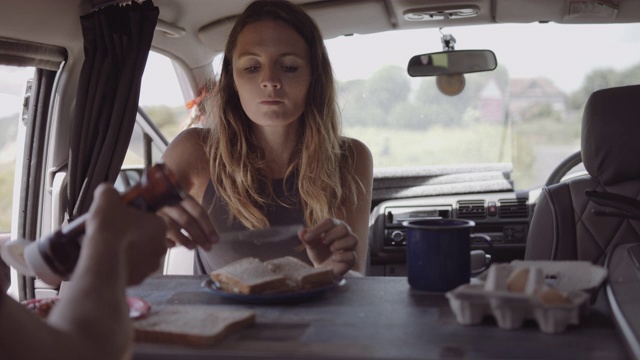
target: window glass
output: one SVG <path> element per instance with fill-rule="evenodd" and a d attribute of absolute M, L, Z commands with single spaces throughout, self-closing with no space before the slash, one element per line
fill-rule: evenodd
<path fill-rule="evenodd" d="M 531 23 L 408 30 L 339 37 L 325 41 L 337 82 L 337 92 L 344 134 L 364 141 L 373 153 L 375 169 L 469 164 L 508 163 L 514 168 L 510 176 L 517 190 L 541 187 L 558 164 L 580 149 L 582 111 L 589 94 L 599 89 L 640 83 L 640 24 L 568 25 Z M 464 90 L 454 97 L 439 92 L 435 77 L 409 77 L 406 69 L 410 58 L 415 55 L 442 51 L 442 34 L 452 34 L 456 40 L 455 50 L 490 49 L 496 54 L 498 66 L 495 71 L 464 74 Z M 222 57 L 218 56 L 212 63 L 218 74 Z M 585 172 L 580 164 L 571 173 Z M 555 40 L 539 42 L 538 38 Z"/>
<path fill-rule="evenodd" d="M 139 104 L 169 142 L 185 127 L 189 120 L 187 111 L 177 75 L 170 59 L 163 55 L 154 52 L 150 52 L 142 79 L 140 99 Z"/>
<path fill-rule="evenodd" d="M 17 67 L 0 65 L 0 130 L 0 175 L 0 233 L 9 233 L 11 229 L 14 179 L 17 150 L 16 148 L 18 129 L 18 125 L 20 121 L 20 116 L 23 105 L 23 97 L 27 81 L 34 76 L 34 68 L 30 67 Z"/>
<path fill-rule="evenodd" d="M 141 126 L 136 121 L 132 134 L 128 150 L 123 164 L 123 168 L 132 167 L 139 167 L 144 164 L 145 154 L 145 142 L 150 140 L 151 154 L 151 161 L 154 163 L 159 161 L 164 150 L 164 147 L 160 148 L 161 144 L 155 142 L 151 140 L 151 137 L 146 137 L 145 141 L 145 134 Z M 143 119 L 139 115 L 138 120 Z"/>
<path fill-rule="evenodd" d="M 640 25 L 577 25 L 529 24 L 459 27 L 403 31 L 343 37 L 325 41 L 338 82 L 338 97 L 346 135 L 357 138 L 366 143 L 373 153 L 375 168 L 458 164 L 511 163 L 514 169 L 511 177 L 517 190 L 540 186 L 559 163 L 580 148 L 582 110 L 589 93 L 601 88 L 640 83 Z M 458 96 L 448 96 L 439 92 L 434 77 L 409 77 L 406 70 L 409 59 L 414 55 L 442 51 L 441 38 L 443 33 L 452 35 L 457 39 L 456 50 L 475 49 L 489 49 L 495 52 L 499 64 L 496 71 L 465 74 L 465 88 Z"/>
<path fill-rule="evenodd" d="M 136 166 L 140 167 L 144 167 L 144 149 L 143 132 L 139 125 L 136 123 L 133 130 L 129 146 L 123 162 L 123 168 Z"/>
<path fill-rule="evenodd" d="M 188 120 L 188 115 L 180 89 L 178 80 L 171 61 L 167 57 L 154 52 L 150 52 L 142 79 L 139 105 L 166 139 L 170 141 L 185 127 Z M 137 122 L 134 128 L 129 146 L 123 164 L 123 169 L 132 168 L 142 169 L 145 165 L 145 132 Z M 165 149 L 164 145 L 151 141 L 151 155 L 152 163 L 158 162 Z M 137 120 L 144 121 L 139 114 Z"/>

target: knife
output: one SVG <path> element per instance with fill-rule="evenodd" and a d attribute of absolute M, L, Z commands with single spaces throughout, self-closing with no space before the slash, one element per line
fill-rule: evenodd
<path fill-rule="evenodd" d="M 274 226 L 270 228 L 255 230 L 245 230 L 220 233 L 219 236 L 220 242 L 232 242 L 249 241 L 259 245 L 259 244 L 276 242 L 288 239 L 297 235 L 300 230 L 304 228 L 304 226 L 300 224 L 295 224 L 291 225 L 286 225 Z"/>

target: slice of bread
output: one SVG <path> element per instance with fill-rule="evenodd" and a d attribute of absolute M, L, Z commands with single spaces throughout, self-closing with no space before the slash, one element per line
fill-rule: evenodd
<path fill-rule="evenodd" d="M 288 286 L 285 278 L 271 271 L 268 266 L 256 258 L 251 257 L 247 257 L 231 263 L 215 271 L 210 274 L 211 279 L 219 284 L 222 289 L 229 292 L 244 294 L 251 294 L 275 292 L 287 290 Z"/>
<path fill-rule="evenodd" d="M 215 344 L 231 333 L 251 325 L 255 322 L 255 314 L 252 310 L 242 309 L 218 308 L 207 305 L 168 305 L 151 312 L 147 317 L 132 322 L 136 342 L 143 342 L 167 343 L 191 346 L 209 346 Z"/>
<path fill-rule="evenodd" d="M 333 273 L 331 269 L 327 268 L 315 268 L 294 257 L 288 256 L 280 258 L 274 259 L 264 262 L 272 272 L 284 276 L 287 280 L 287 282 L 292 289 L 307 289 L 316 288 L 331 284 L 333 281 Z"/>
<path fill-rule="evenodd" d="M 325 268 L 316 268 L 294 257 L 288 256 L 262 262 L 256 258 L 250 257 L 244 258 L 231 263 L 215 271 L 210 274 L 211 279 L 216 282 L 222 290 L 242 294 L 262 294 L 311 289 L 328 285 L 333 282 L 333 273 L 331 269 Z"/>

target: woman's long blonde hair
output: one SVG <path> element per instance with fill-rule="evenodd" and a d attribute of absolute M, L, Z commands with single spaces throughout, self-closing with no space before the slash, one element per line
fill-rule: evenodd
<path fill-rule="evenodd" d="M 341 136 L 333 73 L 321 34 L 314 21 L 300 8 L 286 1 L 260 0 L 250 4 L 237 20 L 229 36 L 225 50 L 218 90 L 219 102 L 218 118 L 213 124 L 208 146 L 211 177 L 217 194 L 227 202 L 232 216 L 251 229 L 268 227 L 269 223 L 263 213 L 266 205 L 272 200 L 271 181 L 264 176 L 265 160 L 264 152 L 257 145 L 252 130 L 252 123 L 243 109 L 233 80 L 232 58 L 240 32 L 249 24 L 263 20 L 275 20 L 284 22 L 304 39 L 310 51 L 311 79 L 305 102 L 305 109 L 299 122 L 298 142 L 289 163 L 285 178 L 296 176 L 306 224 L 313 225 L 328 217 L 344 218 L 346 212 L 354 207 L 362 185 L 354 174 L 354 153 L 349 141 Z"/>

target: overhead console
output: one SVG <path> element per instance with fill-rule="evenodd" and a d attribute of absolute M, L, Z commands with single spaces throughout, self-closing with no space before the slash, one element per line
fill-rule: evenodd
<path fill-rule="evenodd" d="M 519 197 L 512 192 L 469 195 L 441 196 L 391 200 L 380 203 L 371 213 L 369 238 L 370 252 L 370 268 L 368 274 L 376 276 L 406 276 L 406 228 L 401 224 L 405 221 L 436 218 L 449 219 L 467 219 L 477 223 L 472 232 L 487 234 L 493 242 L 493 261 L 504 262 L 523 258 L 531 211 L 528 196 Z M 480 249 L 489 252 L 488 246 L 482 241 L 472 242 L 472 249 Z"/>

